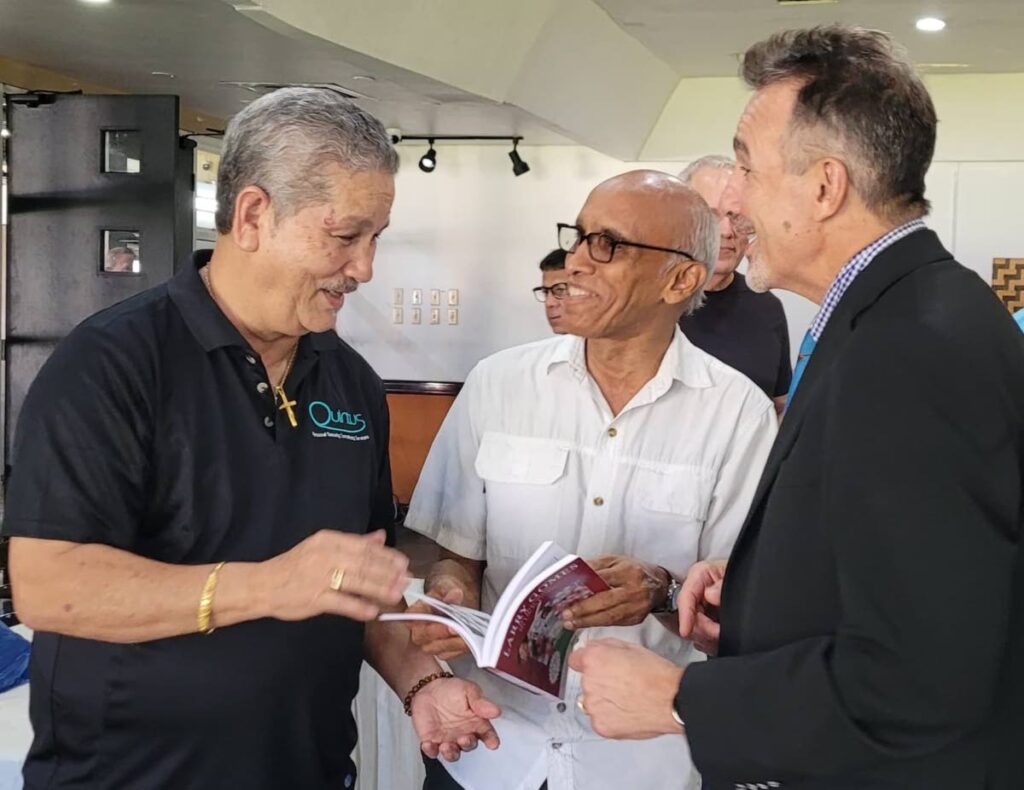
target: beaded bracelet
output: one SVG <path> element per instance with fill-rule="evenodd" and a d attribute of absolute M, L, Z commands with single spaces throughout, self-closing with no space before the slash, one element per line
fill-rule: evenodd
<path fill-rule="evenodd" d="M 405 714 L 408 716 L 412 715 L 411 703 L 415 695 L 427 685 L 432 682 L 439 679 L 445 679 L 454 677 L 453 673 L 446 671 L 439 671 L 426 676 L 418 681 L 405 696 L 403 701 Z"/>

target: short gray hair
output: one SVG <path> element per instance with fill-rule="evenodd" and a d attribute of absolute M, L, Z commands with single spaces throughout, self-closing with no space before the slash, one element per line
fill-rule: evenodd
<path fill-rule="evenodd" d="M 284 88 L 265 95 L 250 104 L 231 120 L 225 133 L 217 184 L 216 228 L 221 235 L 230 232 L 236 199 L 245 187 L 256 185 L 270 196 L 278 220 L 309 206 L 328 201 L 332 183 L 322 174 L 326 165 L 333 163 L 353 172 L 382 171 L 394 175 L 398 168 L 398 154 L 380 121 L 334 91 L 320 88 Z"/>
<path fill-rule="evenodd" d="M 690 187 L 686 187 L 690 198 L 686 216 L 689 230 L 688 238 L 683 241 L 683 246 L 696 260 L 704 266 L 706 275 L 704 282 L 694 293 L 683 308 L 683 315 L 690 315 L 703 305 L 706 286 L 713 274 L 719 254 L 720 238 L 719 222 L 709 206 L 697 192 Z M 686 259 L 677 255 L 666 264 L 665 272 Z"/>
<path fill-rule="evenodd" d="M 788 171 L 803 172 L 815 156 L 841 154 L 848 170 L 851 187 L 875 214 L 890 220 L 904 221 L 926 214 L 930 206 L 925 196 L 925 179 L 935 147 L 937 120 L 934 104 L 904 50 L 887 33 L 842 25 L 832 25 L 777 33 L 750 48 L 744 55 L 741 72 L 746 83 L 755 89 L 786 80 L 795 80 L 801 85 L 790 123 L 785 157 Z"/>
<path fill-rule="evenodd" d="M 692 186 L 692 181 L 696 174 L 706 168 L 710 168 L 730 171 L 734 170 L 736 164 L 735 160 L 727 156 L 713 155 L 706 155 L 692 162 L 680 172 L 678 176 L 686 186 Z"/>

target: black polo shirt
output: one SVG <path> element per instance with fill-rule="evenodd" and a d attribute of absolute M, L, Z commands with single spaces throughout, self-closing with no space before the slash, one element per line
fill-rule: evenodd
<path fill-rule="evenodd" d="M 303 336 L 285 390 L 297 403 L 298 429 L 276 408 L 261 361 L 212 301 L 197 272 L 210 256 L 205 251 L 171 281 L 90 317 L 59 344 L 30 389 L 17 428 L 3 531 L 8 535 L 105 544 L 172 565 L 267 560 L 325 527 L 358 534 L 393 523 L 388 455 L 388 420 L 382 383 L 365 361 L 333 332 Z M 257 620 L 214 631 L 124 646 L 42 632 L 35 635 L 31 668 L 31 716 L 35 737 L 24 770 L 27 787 L 223 789 L 346 788 L 354 784 L 355 723 L 350 712 L 362 658 L 363 625 L 341 617 L 323 616 L 300 622 Z"/>
<path fill-rule="evenodd" d="M 788 327 L 782 302 L 773 294 L 753 292 L 747 285 L 744 276 L 737 272 L 729 286 L 719 291 L 707 292 L 704 305 L 691 315 L 682 317 L 679 324 L 685 336 L 698 347 L 745 375 L 771 398 L 787 394 L 792 373 Z"/>

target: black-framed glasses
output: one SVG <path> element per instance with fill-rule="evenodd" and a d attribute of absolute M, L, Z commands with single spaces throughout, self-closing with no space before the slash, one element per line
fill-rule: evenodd
<path fill-rule="evenodd" d="M 626 246 L 681 255 L 690 261 L 697 261 L 693 255 L 683 250 L 663 247 L 619 239 L 603 232 L 596 232 L 585 234 L 582 229 L 574 225 L 557 223 L 559 248 L 569 253 L 574 252 L 581 241 L 586 241 L 590 256 L 596 263 L 610 263 L 617 248 L 621 246 Z"/>
<path fill-rule="evenodd" d="M 564 298 L 567 294 L 569 286 L 568 283 L 557 283 L 551 286 L 539 286 L 532 289 L 532 293 L 537 301 L 544 302 L 549 294 L 555 298 L 560 299 Z"/>

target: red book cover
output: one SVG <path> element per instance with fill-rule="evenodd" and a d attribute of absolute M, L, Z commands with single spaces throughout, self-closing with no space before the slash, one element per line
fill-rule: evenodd
<path fill-rule="evenodd" d="M 609 588 L 596 572 L 579 557 L 572 557 L 571 561 L 546 576 L 522 597 L 503 634 L 495 669 L 545 693 L 562 698 L 568 657 L 575 632 L 562 628 L 561 612 L 570 605 Z"/>

